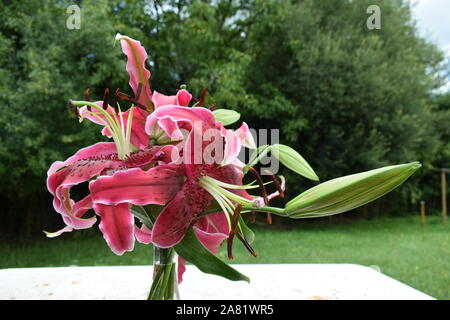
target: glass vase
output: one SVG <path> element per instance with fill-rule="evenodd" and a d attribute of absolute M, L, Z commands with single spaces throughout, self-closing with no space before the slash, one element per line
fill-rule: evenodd
<path fill-rule="evenodd" d="M 179 300 L 177 272 L 177 262 L 178 258 L 173 248 L 161 248 L 154 246 L 153 249 L 153 280 L 149 295 L 147 300 Z"/>

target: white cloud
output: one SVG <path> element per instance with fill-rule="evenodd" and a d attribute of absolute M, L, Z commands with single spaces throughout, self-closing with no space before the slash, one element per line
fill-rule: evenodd
<path fill-rule="evenodd" d="M 416 19 L 421 35 L 435 43 L 450 56 L 450 0 L 413 0 L 412 3 L 416 5 L 413 6 L 413 17 Z"/>
<path fill-rule="evenodd" d="M 446 54 L 447 58 L 450 58 L 450 0 L 413 0 L 413 10 L 412 8 L 413 18 L 417 21 L 417 25 L 419 29 L 420 35 L 428 39 L 438 45 Z M 450 81 L 447 81 L 447 84 L 437 90 L 441 92 L 450 92 Z"/>

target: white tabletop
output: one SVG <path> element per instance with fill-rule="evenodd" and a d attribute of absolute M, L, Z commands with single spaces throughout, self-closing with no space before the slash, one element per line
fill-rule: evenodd
<path fill-rule="evenodd" d="M 217 276 L 202 273 L 195 267 L 189 265 L 179 289 L 181 299 L 195 300 L 224 299 L 241 299 L 260 300 L 283 299 L 325 299 L 342 300 L 353 299 L 362 300 L 366 299 L 385 300 L 428 300 L 433 298 L 371 268 L 353 264 L 281 264 L 261 265 L 232 265 L 238 270 L 251 278 L 251 283 L 230 281 Z M 151 282 L 152 266 L 128 266 L 82 267 L 73 266 L 57 268 L 21 268 L 0 270 L 0 300 L 19 299 L 67 299 L 74 300 L 123 299 L 146 299 Z"/>

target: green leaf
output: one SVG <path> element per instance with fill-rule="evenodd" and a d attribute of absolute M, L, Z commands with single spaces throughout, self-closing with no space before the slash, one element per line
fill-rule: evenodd
<path fill-rule="evenodd" d="M 153 222 L 147 212 L 144 208 L 140 206 L 132 205 L 131 208 L 131 213 L 143 223 L 147 228 L 152 229 L 153 225 Z"/>
<path fill-rule="evenodd" d="M 239 216 L 239 226 L 245 238 L 249 244 L 252 244 L 255 238 L 255 234 L 254 233 L 245 223 L 242 217 L 243 216 Z"/>
<path fill-rule="evenodd" d="M 232 124 L 236 122 L 240 119 L 240 114 L 237 112 L 233 110 L 223 109 L 218 109 L 213 111 L 216 121 L 218 121 L 222 122 L 223 126 L 226 126 Z"/>
<path fill-rule="evenodd" d="M 254 150 L 249 160 L 249 163 L 244 167 L 243 172 L 245 174 L 248 172 L 249 168 L 257 164 L 262 159 L 267 155 L 270 150 L 270 146 L 268 145 L 263 145 Z"/>
<path fill-rule="evenodd" d="M 296 151 L 290 147 L 285 145 L 280 144 L 276 144 L 271 146 L 271 151 L 274 156 L 279 159 L 280 162 L 288 168 L 297 173 L 311 180 L 318 181 L 319 179 L 315 172 L 302 156 Z"/>
<path fill-rule="evenodd" d="M 196 266 L 200 270 L 205 273 L 217 275 L 233 281 L 245 281 L 250 282 L 249 278 L 231 267 L 218 258 L 204 247 L 197 238 L 191 227 L 189 229 L 182 241 L 174 247 L 177 254 Z"/>
<path fill-rule="evenodd" d="M 413 174 L 421 165 L 417 162 L 410 163 L 386 167 L 342 177 L 325 182 L 314 187 L 306 191 L 287 203 L 285 210 L 289 217 L 294 218 L 303 218 L 327 216 L 344 212 L 359 207 L 380 197 L 393 190 Z"/>

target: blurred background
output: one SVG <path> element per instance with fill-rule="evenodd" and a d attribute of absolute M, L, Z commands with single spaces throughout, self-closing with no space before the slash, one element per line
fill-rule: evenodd
<path fill-rule="evenodd" d="M 170 95 L 183 83 L 197 98 L 204 87 L 209 90 L 208 103 L 238 111 L 253 128 L 280 128 L 280 141 L 299 150 L 323 181 L 336 177 L 389 165 L 419 160 L 424 166 L 400 188 L 379 200 L 347 214 L 313 221 L 276 219 L 268 226 L 261 215 L 253 226 L 257 235 L 254 247 L 260 255 L 255 260 L 242 249 L 232 263 L 355 263 L 374 266 L 383 272 L 437 298 L 450 299 L 450 255 L 449 226 L 442 223 L 441 168 L 450 168 L 450 95 L 449 90 L 450 22 L 450 3 L 445 0 L 404 1 L 400 0 L 157 0 L 116 1 L 97 0 L 67 1 L 3 0 L 0 4 L 0 198 L 0 268 L 16 267 L 119 264 L 151 264 L 151 249 L 137 244 L 134 252 L 118 258 L 108 249 L 97 229 L 79 231 L 46 240 L 41 230 L 53 231 L 64 226 L 60 217 L 53 209 L 51 197 L 46 188 L 46 172 L 53 161 L 65 159 L 81 148 L 103 139 L 98 126 L 86 121 L 81 124 L 66 106 L 68 98 L 80 99 L 87 88 L 91 88 L 91 98 L 101 100 L 104 88 L 129 90 L 124 57 L 119 46 L 113 46 L 115 33 L 119 32 L 140 41 L 149 54 L 148 69 L 152 71 L 151 88 Z M 288 181 L 287 193 L 289 198 L 314 184 L 283 171 Z M 75 4 L 81 9 L 79 29 L 68 28 L 68 7 Z M 379 28 L 368 28 L 369 5 L 378 5 L 381 15 Z M 425 201 L 426 223 L 421 225 L 419 212 L 420 200 Z"/>

